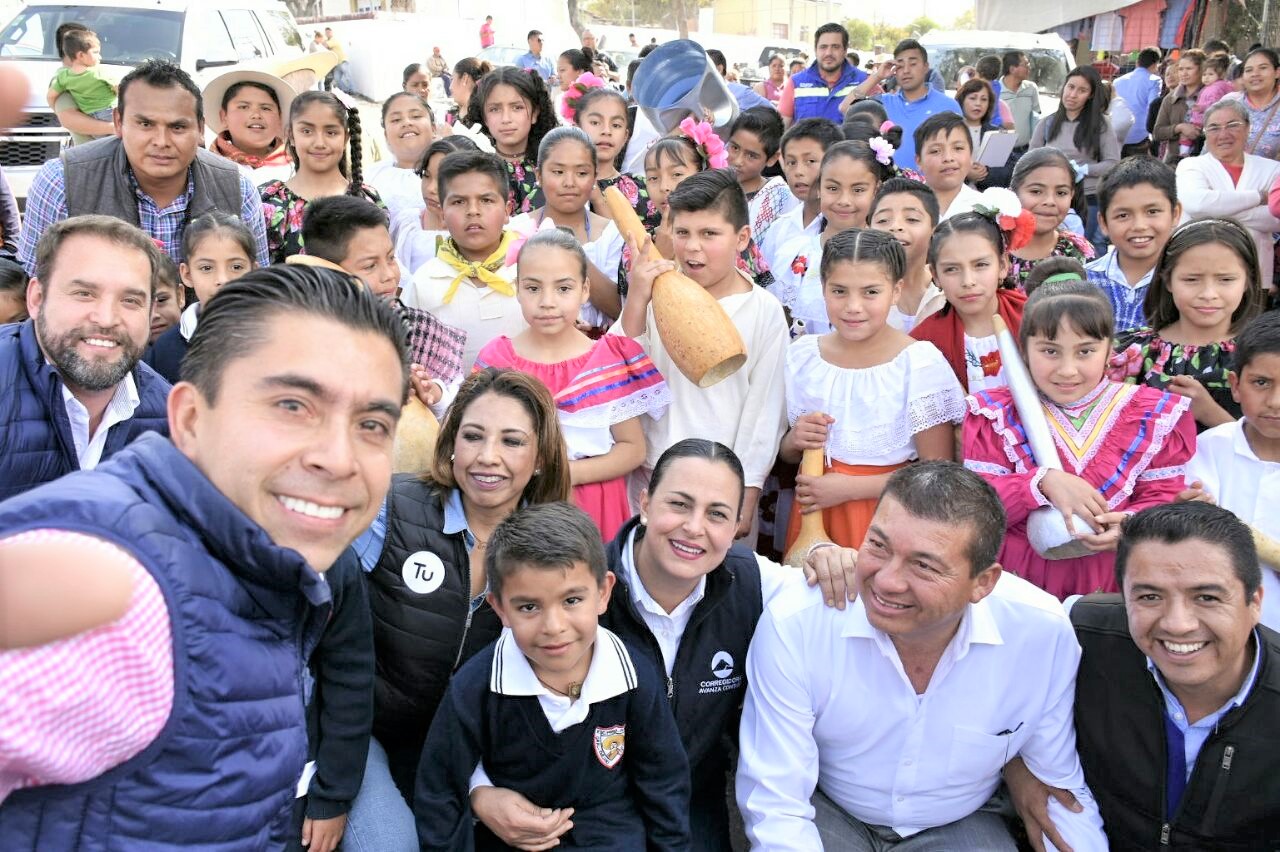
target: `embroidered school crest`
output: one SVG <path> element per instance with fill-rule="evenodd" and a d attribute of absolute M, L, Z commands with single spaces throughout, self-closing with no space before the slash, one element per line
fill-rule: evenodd
<path fill-rule="evenodd" d="M 598 761 L 607 769 L 613 769 L 622 759 L 625 748 L 625 724 L 613 726 L 596 728 L 594 736 L 594 751 Z"/>

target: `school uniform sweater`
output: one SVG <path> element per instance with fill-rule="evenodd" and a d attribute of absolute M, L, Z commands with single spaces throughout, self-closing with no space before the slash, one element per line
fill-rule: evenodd
<path fill-rule="evenodd" d="M 602 628 L 597 633 L 592 666 L 579 701 L 590 701 L 592 679 L 598 668 L 610 667 L 625 683 L 611 697 L 590 703 L 583 720 L 555 733 L 539 696 L 511 686 L 520 657 L 511 632 L 506 629 L 497 641 L 468 661 L 455 675 L 433 721 L 419 766 L 414 808 L 422 850 L 506 850 L 510 848 L 471 816 L 469 800 L 470 778 L 480 764 L 495 787 L 515 790 L 541 808 L 574 807 L 573 828 L 560 838 L 560 848 L 638 852 L 689 849 L 689 772 L 687 759 L 665 697 L 665 684 L 647 658 L 631 655 L 620 638 Z"/>

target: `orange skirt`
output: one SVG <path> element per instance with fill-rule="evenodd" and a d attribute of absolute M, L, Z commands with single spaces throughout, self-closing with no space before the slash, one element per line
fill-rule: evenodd
<path fill-rule="evenodd" d="M 878 498 L 850 501 L 822 510 L 823 524 L 828 537 L 841 547 L 860 548 L 878 504 Z M 835 473 L 853 476 L 866 476 L 887 474 L 905 466 L 911 462 L 885 466 L 867 465 L 850 465 L 832 459 L 823 474 Z M 799 536 L 801 513 L 798 503 L 793 502 L 786 540 L 786 549 L 790 548 Z"/>

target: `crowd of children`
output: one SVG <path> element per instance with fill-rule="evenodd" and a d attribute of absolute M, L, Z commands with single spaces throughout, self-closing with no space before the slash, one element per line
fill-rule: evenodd
<path fill-rule="evenodd" d="M 1059 113 L 1044 120 L 1005 188 L 974 188 L 974 134 L 962 115 L 946 111 L 923 120 L 908 139 L 913 169 L 902 167 L 903 130 L 869 107 L 855 109 L 843 127 L 822 117 L 785 122 L 771 107 L 747 108 L 720 134 L 695 115 L 647 147 L 641 175 L 621 169 L 632 131 L 626 98 L 593 75 L 574 73 L 572 95 L 557 108 L 539 75 L 506 66 L 480 75 L 451 134 L 438 137 L 430 104 L 410 91 L 386 100 L 382 121 L 394 159 L 364 182 L 358 112 L 335 93 L 309 91 L 292 99 L 284 130 L 294 175 L 261 186 L 272 263 L 303 261 L 342 270 L 395 309 L 407 331 L 414 393 L 443 423 L 431 468 L 396 480 L 361 552 L 374 621 L 365 655 L 381 655 L 420 628 L 444 640 L 377 672 L 372 722 L 382 765 L 415 815 L 422 848 L 546 848 L 488 818 L 483 788 L 514 790 L 561 825 L 573 819 L 573 845 L 624 850 L 717 848 L 728 830 L 723 789 L 701 789 L 727 764 L 718 741 L 736 734 L 736 704 L 697 714 L 683 706 L 684 647 L 712 628 L 689 615 L 704 597 L 727 600 L 714 637 L 740 665 L 764 602 L 788 581 L 774 559 L 796 542 L 803 517 L 817 512 L 838 551 L 859 549 L 891 472 L 924 459 L 959 461 L 993 485 L 1008 513 L 1001 565 L 1059 598 L 1116 589 L 1115 554 L 1122 520 L 1147 506 L 1208 497 L 1275 536 L 1280 467 L 1280 327 L 1251 233 L 1229 217 L 1184 221 L 1173 168 L 1149 155 L 1119 159 L 1102 123 L 1095 69 L 1072 71 Z M 185 227 L 182 264 L 159 269 L 148 363 L 175 384 L 204 306 L 222 286 L 255 268 L 253 237 L 239 217 L 209 212 Z M 711 387 L 685 374 L 654 310 L 664 275 L 680 274 L 711 295 L 741 338 L 746 361 Z M 115 92 L 94 70 L 101 57 L 95 33 L 77 30 L 64 40 L 70 63 L 53 81 L 50 102 L 66 90 L 87 115 L 110 108 Z M 1027 530 L 1035 511 L 1057 511 L 1087 555 L 1053 559 L 1038 551 Z M 0 263 L 0 323 L 24 319 L 26 275 Z M 1040 403 L 1028 412 L 1012 391 L 1002 329 L 1011 335 Z M 406 576 L 419 534 L 445 578 L 424 594 Z M 1213 58 L 1188 121 L 1199 128 L 1226 71 Z M 1036 458 L 1026 420 L 1045 420 L 1059 458 Z M 1266 570 L 1266 624 L 1280 628 L 1280 580 Z M 644 233 L 617 222 L 604 193 L 623 195 Z M 1074 208 L 1086 209 L 1094 243 L 1063 226 Z M 346 664 L 317 653 L 311 667 L 320 682 Z M 546 622 L 567 625 L 563 645 L 539 645 Z M 796 472 L 806 452 L 823 455 L 822 474 Z"/>

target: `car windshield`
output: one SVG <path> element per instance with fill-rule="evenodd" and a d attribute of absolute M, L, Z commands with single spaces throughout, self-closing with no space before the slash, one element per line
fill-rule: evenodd
<path fill-rule="evenodd" d="M 519 57 L 526 54 L 528 50 L 515 47 L 499 46 L 490 46 L 479 51 L 476 55 L 477 59 L 485 60 L 496 66 L 514 65 Z"/>
<path fill-rule="evenodd" d="M 1001 57 L 1013 47 L 976 47 L 953 45 L 926 44 L 931 67 L 939 71 L 949 90 L 955 88 L 959 70 L 966 65 L 974 66 L 981 57 L 991 55 Z M 1058 97 L 1068 72 L 1065 54 L 1046 48 L 1018 49 L 1031 59 L 1032 69 L 1029 79 L 1037 84 L 1040 92 L 1053 97 Z"/>
<path fill-rule="evenodd" d="M 58 26 L 66 22 L 80 22 L 99 35 L 103 63 L 119 65 L 137 65 L 149 58 L 178 60 L 182 34 L 182 14 L 175 12 L 102 6 L 26 6 L 0 33 L 0 58 L 59 60 L 55 36 Z"/>

